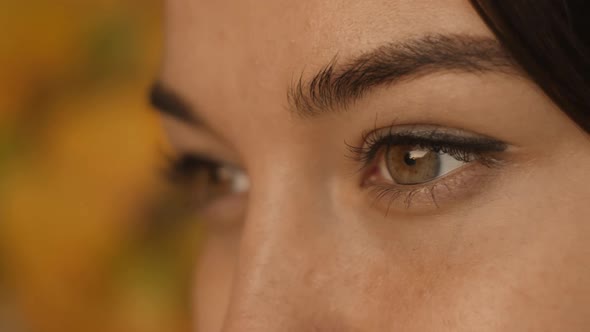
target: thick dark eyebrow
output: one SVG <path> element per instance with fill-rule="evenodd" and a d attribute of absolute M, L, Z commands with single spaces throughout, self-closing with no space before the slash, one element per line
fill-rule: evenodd
<path fill-rule="evenodd" d="M 150 103 L 155 109 L 164 114 L 172 116 L 180 120 L 188 122 L 192 124 L 197 124 L 201 122 L 196 118 L 192 109 L 186 101 L 173 91 L 165 86 L 162 82 L 157 81 L 152 86 L 149 93 L 149 99 Z"/>
<path fill-rule="evenodd" d="M 338 55 L 309 81 L 303 80 L 303 75 L 293 83 L 288 92 L 289 106 L 294 113 L 303 117 L 316 116 L 327 112 L 346 109 L 350 104 L 364 96 L 370 90 L 379 86 L 388 85 L 442 71 L 480 73 L 491 71 L 521 75 L 519 70 L 512 58 L 499 42 L 493 38 L 462 35 L 430 35 L 398 43 L 393 43 L 382 46 L 343 63 L 339 63 Z"/>

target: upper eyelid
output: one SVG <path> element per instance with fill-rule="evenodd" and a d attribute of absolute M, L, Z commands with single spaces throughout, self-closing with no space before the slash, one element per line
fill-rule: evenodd
<path fill-rule="evenodd" d="M 372 129 L 363 133 L 362 140 L 365 141 L 371 136 L 386 130 L 389 135 L 404 136 L 408 136 L 431 139 L 439 138 L 443 138 L 447 139 L 456 137 L 461 138 L 479 139 L 483 141 L 496 142 L 508 145 L 512 145 L 514 144 L 502 140 L 496 139 L 484 134 L 481 134 L 465 129 L 428 124 L 414 124 L 400 125 L 395 123 L 391 125 Z"/>
<path fill-rule="evenodd" d="M 171 163 L 176 164 L 184 160 L 188 160 L 189 159 L 199 164 L 210 166 L 226 165 L 230 164 L 221 160 L 217 158 L 211 157 L 205 154 L 194 153 L 190 152 L 183 152 L 171 158 Z"/>
<path fill-rule="evenodd" d="M 185 152 L 177 155 L 171 161 L 172 169 L 174 169 L 177 164 L 186 158 L 192 158 L 199 165 L 211 168 L 228 167 L 239 169 L 243 169 L 242 167 L 231 162 L 222 160 L 218 158 L 212 157 L 206 154 L 193 153 L 189 152 Z"/>
<path fill-rule="evenodd" d="M 192 153 L 184 153 L 173 156 L 167 156 L 167 165 L 163 171 L 163 176 L 173 183 L 178 184 L 185 180 L 188 177 L 192 176 L 197 170 L 202 169 L 211 170 L 225 165 L 207 157 Z"/>
<path fill-rule="evenodd" d="M 385 137 L 385 138 L 389 137 L 391 140 L 395 140 L 399 144 L 415 144 L 419 146 L 423 143 L 430 145 L 441 145 L 456 147 L 461 147 L 465 149 L 495 152 L 500 152 L 506 150 L 507 144 L 500 141 L 493 140 L 482 138 L 470 138 L 445 134 L 435 134 L 428 136 L 424 136 L 408 134 L 393 134 Z"/>
<path fill-rule="evenodd" d="M 234 164 L 240 164 L 240 159 L 235 151 L 225 139 L 206 127 L 202 126 L 192 126 L 171 117 L 164 117 L 162 121 L 169 144 L 174 154 L 178 155 L 185 154 L 195 154 L 215 161 Z"/>
<path fill-rule="evenodd" d="M 422 142 L 431 143 L 437 143 L 474 148 L 478 147 L 490 151 L 503 151 L 512 145 L 501 140 L 490 137 L 486 135 L 478 134 L 471 131 L 461 129 L 431 125 L 403 125 L 397 126 L 393 126 L 375 129 L 367 133 L 363 133 L 362 144 L 373 143 L 384 138 L 394 138 L 402 144 L 406 141 L 414 144 Z"/>

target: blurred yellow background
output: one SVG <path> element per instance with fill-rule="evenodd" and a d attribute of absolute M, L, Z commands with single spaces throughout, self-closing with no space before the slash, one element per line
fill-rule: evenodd
<path fill-rule="evenodd" d="M 185 216 L 176 206 L 171 190 L 160 177 L 166 145 L 155 113 L 149 107 L 146 97 L 149 86 L 157 73 L 161 42 L 161 2 L 153 0 L 93 0 L 23 1 L 3 0 L 0 6 L 0 332 L 89 331 L 190 331 L 190 278 L 199 236 L 198 223 Z"/>

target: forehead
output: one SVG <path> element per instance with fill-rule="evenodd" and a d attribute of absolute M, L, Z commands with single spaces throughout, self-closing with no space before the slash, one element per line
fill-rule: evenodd
<path fill-rule="evenodd" d="M 278 112 L 284 112 L 288 88 L 294 79 L 310 74 L 329 63 L 337 54 L 340 59 L 355 55 L 382 45 L 426 34 L 448 34 L 492 35 L 467 0 L 221 0 L 166 0 L 166 19 L 165 54 L 162 80 L 179 92 L 211 122 L 223 121 L 227 124 L 231 119 L 273 116 Z"/>

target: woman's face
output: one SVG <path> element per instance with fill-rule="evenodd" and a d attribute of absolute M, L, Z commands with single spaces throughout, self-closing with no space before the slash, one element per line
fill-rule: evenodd
<path fill-rule="evenodd" d="M 166 5 L 166 49 L 160 83 L 154 91 L 154 102 L 162 109 L 164 125 L 181 160 L 175 166 L 207 231 L 195 280 L 195 309 L 199 331 L 584 331 L 590 323 L 590 139 L 516 67 L 467 0 L 273 0 L 167 0 Z"/>

